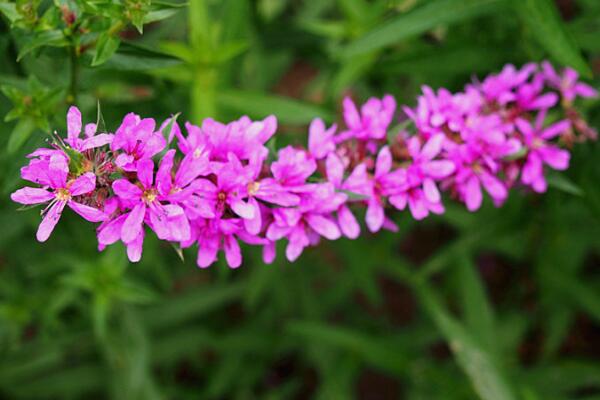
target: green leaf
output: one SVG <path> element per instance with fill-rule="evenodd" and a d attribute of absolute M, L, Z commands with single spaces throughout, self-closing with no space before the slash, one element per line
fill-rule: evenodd
<path fill-rule="evenodd" d="M 43 46 L 64 47 L 68 45 L 68 41 L 66 40 L 62 31 L 60 30 L 50 30 L 37 33 L 22 46 L 19 53 L 17 57 L 17 61 L 19 61 L 26 55 L 32 51 L 38 48 Z"/>
<path fill-rule="evenodd" d="M 549 0 L 513 0 L 513 5 L 518 13 L 522 21 L 531 31 L 541 46 L 545 49 L 547 53 L 559 63 L 573 67 L 588 78 L 592 78 L 592 73 L 588 65 L 582 56 L 574 40 L 570 35 L 565 26 L 553 2 Z"/>
<path fill-rule="evenodd" d="M 405 39 L 419 35 L 441 24 L 449 24 L 496 11 L 503 4 L 505 0 L 437 0 L 426 4 L 419 8 L 406 14 L 399 15 L 382 24 L 348 45 L 342 52 L 342 57 L 346 58 L 374 51 Z"/>
<path fill-rule="evenodd" d="M 515 398 L 503 374 L 496 364 L 496 361 L 490 353 L 484 349 L 467 329 L 448 313 L 437 296 L 427 284 L 422 281 L 415 283 L 415 288 L 425 308 L 447 341 L 458 363 L 470 380 L 477 394 L 484 400 L 509 400 Z"/>
<path fill-rule="evenodd" d="M 339 327 L 329 326 L 319 322 L 303 321 L 295 321 L 287 325 L 286 330 L 292 334 L 303 337 L 316 344 L 322 344 L 353 352 L 360 356 L 364 361 L 374 366 L 381 368 L 394 374 L 401 375 L 406 372 L 408 362 L 405 348 L 399 348 L 396 341 L 391 341 L 387 338 L 375 337 L 367 335 L 361 332 Z"/>
<path fill-rule="evenodd" d="M 96 51 L 91 65 L 96 66 L 100 65 L 107 61 L 116 51 L 120 44 L 120 40 L 116 37 L 112 35 L 107 32 L 103 32 L 98 38 L 96 46 Z"/>
<path fill-rule="evenodd" d="M 243 91 L 233 90 L 225 90 L 219 92 L 217 100 L 223 106 L 242 113 L 250 115 L 252 117 L 263 118 L 272 114 L 276 115 L 280 122 L 292 124 L 306 124 L 316 117 L 320 117 L 327 121 L 332 121 L 333 117 L 331 113 L 317 106 L 289 98 L 273 95 Z"/>
<path fill-rule="evenodd" d="M 584 194 L 583 190 L 577 185 L 573 182 L 563 173 L 558 172 L 554 171 L 548 171 L 546 178 L 549 186 L 560 190 L 573 195 L 579 196 L 583 196 Z"/>
<path fill-rule="evenodd" d="M 17 124 L 13 130 L 10 137 L 8 142 L 7 149 L 10 154 L 14 153 L 21 148 L 21 147 L 33 132 L 35 130 L 36 126 L 35 122 L 30 118 L 22 118 Z"/>
<path fill-rule="evenodd" d="M 12 24 L 22 17 L 21 16 L 18 12 L 17 9 L 16 4 L 12 3 L 4 2 L 0 2 L 0 13 L 2 13 L 9 21 Z"/>
<path fill-rule="evenodd" d="M 458 271 L 457 278 L 460 284 L 460 294 L 465 321 L 467 328 L 487 350 L 491 352 L 494 348 L 496 343 L 493 313 L 486 294 L 484 285 L 477 271 L 477 267 L 467 254 L 463 254 L 459 257 L 457 265 Z"/>
<path fill-rule="evenodd" d="M 238 284 L 233 285 L 196 288 L 172 299 L 165 299 L 161 304 L 146 310 L 143 314 L 143 318 L 149 329 L 165 329 L 183 323 L 201 315 L 223 306 L 241 297 L 244 291 L 244 286 Z"/>

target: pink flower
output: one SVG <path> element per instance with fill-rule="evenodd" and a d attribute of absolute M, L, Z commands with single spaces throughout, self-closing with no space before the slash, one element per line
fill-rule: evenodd
<path fill-rule="evenodd" d="M 356 239 L 360 234 L 360 226 L 358 222 L 348 206 L 347 202 L 342 202 L 336 210 L 337 218 L 337 222 L 343 235 L 351 239 Z M 327 156 L 326 163 L 327 180 L 333 185 L 336 190 L 346 190 L 347 187 L 344 181 L 344 173 L 345 169 L 342 161 L 336 153 L 332 152 Z"/>
<path fill-rule="evenodd" d="M 284 187 L 291 191 L 301 191 L 306 190 L 306 180 L 317 170 L 317 165 L 315 161 L 305 150 L 296 149 L 290 145 L 278 151 L 278 159 L 271 164 L 271 171 L 276 181 Z"/>
<path fill-rule="evenodd" d="M 393 119 L 396 107 L 395 99 L 389 95 L 385 95 L 381 100 L 376 98 L 370 98 L 361 108 L 360 114 L 353 101 L 347 97 L 343 100 L 343 111 L 344 119 L 348 129 L 340 134 L 344 138 L 355 138 L 359 140 L 378 140 L 385 139 L 387 134 L 387 130 Z"/>
<path fill-rule="evenodd" d="M 11 194 L 11 199 L 16 202 L 27 205 L 49 203 L 43 212 L 44 217 L 38 229 L 36 236 L 38 241 L 43 242 L 47 240 L 58 222 L 65 206 L 67 206 L 87 220 L 93 222 L 98 222 L 103 220 L 107 217 L 103 212 L 97 209 L 73 200 L 74 197 L 80 196 L 92 192 L 95 188 L 95 176 L 91 173 L 86 173 L 77 178 L 67 181 L 68 174 L 63 168 L 48 168 L 40 178 L 39 181 L 45 182 L 50 190 L 43 188 L 26 187 L 18 190 Z"/>
<path fill-rule="evenodd" d="M 577 96 L 584 97 L 594 97 L 598 96 L 598 92 L 590 86 L 584 83 L 578 81 L 578 73 L 571 68 L 565 68 L 561 77 L 549 62 L 545 61 L 542 64 L 543 77 L 549 82 L 552 87 L 560 91 L 562 97 L 571 103 Z"/>
<path fill-rule="evenodd" d="M 312 191 L 304 195 L 299 206 L 295 208 L 278 208 L 273 210 L 273 221 L 269 226 L 266 233 L 266 238 L 271 241 L 276 241 L 284 237 L 288 239 L 288 244 L 286 248 L 286 256 L 289 261 L 293 261 L 297 259 L 305 248 L 310 245 L 316 245 L 319 241 L 320 235 L 332 241 L 337 239 L 342 235 L 339 228 L 331 216 L 331 212 L 335 211 L 347 198 L 345 194 L 335 192 L 333 185 L 326 183 L 322 184 L 315 184 Z"/>
<path fill-rule="evenodd" d="M 184 241 L 189 239 L 190 233 L 189 223 L 182 208 L 174 204 L 161 204 L 158 189 L 153 185 L 154 165 L 152 160 L 145 159 L 137 162 L 137 177 L 143 188 L 137 186 L 125 179 L 119 179 L 113 182 L 112 187 L 115 193 L 130 211 L 124 214 L 125 218 L 121 216 L 114 221 L 114 225 L 108 224 L 99 234 L 99 242 L 104 243 L 112 242 L 117 232 L 120 233 L 120 239 L 126 244 L 139 243 L 140 248 L 143 242 L 143 226 L 144 222 L 151 227 L 160 239 L 174 241 Z"/>
<path fill-rule="evenodd" d="M 469 211 L 474 211 L 480 208 L 483 198 L 481 187 L 482 185 L 492 198 L 496 204 L 500 204 L 505 201 L 508 195 L 507 189 L 504 183 L 495 175 L 498 169 L 498 163 L 492 158 L 482 157 L 479 147 L 476 143 L 470 143 L 454 147 L 449 153 L 449 157 L 454 163 L 456 167 L 456 172 L 454 176 L 454 181 L 456 189 L 462 201 L 464 201 Z"/>
<path fill-rule="evenodd" d="M 87 123 L 84 130 L 86 138 L 82 139 L 79 137 L 82 129 L 82 121 L 81 114 L 78 108 L 72 105 L 67 112 L 67 130 L 68 136 L 65 140 L 72 148 L 80 152 L 110 144 L 113 138 L 113 134 L 102 133 L 104 134 L 95 135 L 97 127 L 95 123 Z"/>
<path fill-rule="evenodd" d="M 566 120 L 559 121 L 543 129 L 543 122 L 545 118 L 545 111 L 538 114 L 534 127 L 530 122 L 523 119 L 516 120 L 517 127 L 523 135 L 525 145 L 528 150 L 525 163 L 522 170 L 521 181 L 525 184 L 530 186 L 537 192 L 545 192 L 547 188 L 547 183 L 544 177 L 543 170 L 543 165 L 545 164 L 556 170 L 564 170 L 568 168 L 570 156 L 569 152 L 547 142 L 566 131 L 570 128 L 570 122 Z"/>
<path fill-rule="evenodd" d="M 192 234 L 193 241 L 188 241 L 183 247 L 191 245 L 195 241 L 198 245 L 197 265 L 203 269 L 213 264 L 217 258 L 218 251 L 222 249 L 225 254 L 226 261 L 231 268 L 236 268 L 240 266 L 242 262 L 242 256 L 240 247 L 237 239 L 239 238 L 249 244 L 258 245 L 265 244 L 265 240 L 256 236 L 248 234 L 243 228 L 243 225 L 239 219 L 199 219 L 192 224 L 193 236 Z"/>
<path fill-rule="evenodd" d="M 309 127 L 308 149 L 310 154 L 317 160 L 325 158 L 325 157 L 336 149 L 334 138 L 337 127 L 334 123 L 329 129 L 326 129 L 324 122 L 320 118 L 316 118 L 311 123 Z"/>
<path fill-rule="evenodd" d="M 111 150 L 115 152 L 122 150 L 117 156 L 115 160 L 116 165 L 126 171 L 135 171 L 138 160 L 149 159 L 163 150 L 166 145 L 166 141 L 160 132 L 154 132 L 155 122 L 152 118 L 141 119 L 137 114 L 130 113 L 125 116 L 122 123 L 115 133 L 111 146 Z"/>
<path fill-rule="evenodd" d="M 388 146 L 383 146 L 379 152 L 375 164 L 375 170 L 373 176 L 366 179 L 366 183 L 361 183 L 365 181 L 364 170 L 358 168 L 347 178 L 346 185 L 353 188 L 353 192 L 361 194 L 365 194 L 369 197 L 366 215 L 366 224 L 370 231 L 374 233 L 380 230 L 386 223 L 385 210 L 384 212 L 385 199 L 388 195 L 396 193 L 404 185 L 406 181 L 405 171 L 401 170 L 391 171 L 392 167 L 392 156 Z M 388 221 L 387 225 L 389 226 L 391 221 Z M 362 185 L 364 189 L 359 188 Z"/>
<path fill-rule="evenodd" d="M 435 158 L 440 154 L 445 137 L 442 133 L 432 136 L 421 148 L 420 140 L 416 137 L 408 139 L 407 146 L 412 159 L 411 165 L 406 168 L 405 182 L 402 186 L 399 193 L 391 195 L 389 199 L 390 203 L 399 210 L 403 210 L 407 204 L 414 218 L 418 220 L 425 218 L 431 212 L 438 214 L 445 212 L 441 200 L 441 195 L 435 182 L 447 177 L 455 171 L 455 164 L 449 160 L 436 160 Z"/>

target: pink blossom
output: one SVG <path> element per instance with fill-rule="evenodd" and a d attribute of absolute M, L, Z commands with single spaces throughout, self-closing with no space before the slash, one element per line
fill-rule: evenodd
<path fill-rule="evenodd" d="M 47 240 L 58 222 L 65 206 L 67 206 L 87 220 L 93 222 L 98 222 L 103 220 L 107 217 L 103 212 L 97 209 L 73 200 L 72 198 L 90 193 L 95 189 L 95 177 L 93 173 L 86 173 L 74 179 L 68 180 L 68 173 L 62 168 L 48 168 L 38 181 L 47 183 L 48 189 L 42 188 L 26 187 L 18 190 L 11 194 L 11 199 L 16 202 L 27 205 L 40 204 L 49 203 L 42 213 L 44 217 L 38 228 L 36 236 L 38 241 L 43 242 Z"/>
<path fill-rule="evenodd" d="M 543 165 L 545 164 L 556 170 L 564 170 L 568 168 L 570 156 L 568 151 L 559 148 L 555 145 L 548 142 L 570 128 L 570 122 L 567 120 L 562 120 L 551 125 L 545 128 L 542 127 L 545 116 L 545 113 L 539 113 L 534 126 L 529 121 L 522 119 L 517 120 L 516 124 L 523 135 L 525 145 L 528 150 L 525 163 L 522 170 L 521 181 L 525 184 L 530 186 L 537 192 L 545 192 L 547 187 L 547 183 L 543 173 Z"/>
<path fill-rule="evenodd" d="M 79 137 L 82 129 L 82 121 L 81 114 L 78 108 L 72 105 L 67 112 L 67 130 L 68 136 L 65 140 L 72 148 L 80 152 L 110 144 L 114 135 L 105 133 L 96 135 L 96 124 L 92 123 L 86 124 L 84 130 L 86 139 L 82 139 Z"/>
<path fill-rule="evenodd" d="M 115 164 L 126 171 L 135 171 L 138 160 L 149 159 L 163 150 L 166 145 L 166 141 L 160 132 L 154 132 L 155 122 L 152 118 L 146 118 L 142 119 L 134 113 L 130 113 L 125 116 L 122 123 L 115 133 L 110 147 L 113 152 L 122 151 L 117 156 L 115 160 Z"/>
<path fill-rule="evenodd" d="M 571 68 L 565 68 L 562 76 L 558 74 L 550 63 L 545 60 L 542 64 L 543 75 L 552 87 L 560 91 L 563 98 L 570 102 L 574 100 L 577 96 L 589 98 L 598 96 L 598 92 L 590 86 L 584 83 L 578 81 L 578 73 Z"/>
<path fill-rule="evenodd" d="M 361 140 L 380 140 L 386 138 L 387 130 L 393 119 L 396 107 L 395 99 L 389 95 L 385 95 L 381 100 L 376 98 L 370 98 L 361 108 L 360 113 L 351 99 L 347 97 L 343 101 L 343 110 L 344 120 L 348 129 L 340 134 L 344 138 L 352 137 Z"/>

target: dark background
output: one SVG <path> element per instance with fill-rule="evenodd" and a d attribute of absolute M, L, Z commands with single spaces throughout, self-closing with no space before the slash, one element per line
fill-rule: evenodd
<path fill-rule="evenodd" d="M 458 90 L 507 64 L 550 59 L 558 65 L 572 65 L 597 89 L 600 70 L 600 2 L 596 0 L 436 0 L 192 1 L 188 4 L 140 0 L 120 1 L 1 2 L 0 45 L 0 113 L 9 119 L 0 128 L 0 399 L 349 399 L 600 399 L 600 146 L 595 142 L 575 146 L 569 171 L 551 176 L 549 191 L 541 196 L 516 187 L 505 205 L 498 209 L 488 200 L 477 214 L 446 198 L 447 213 L 416 223 L 407 212 L 394 214 L 400 233 L 363 234 L 357 241 L 343 239 L 308 249 L 294 265 L 284 260 L 282 248 L 274 265 L 263 265 L 258 249 L 245 248 L 242 268 L 231 271 L 222 259 L 206 271 L 195 267 L 195 249 L 186 250 L 183 263 L 171 247 L 148 234 L 141 263 L 130 265 L 120 244 L 98 253 L 94 228 L 67 211 L 47 244 L 35 242 L 40 210 L 19 211 L 8 195 L 21 185 L 18 169 L 26 162 L 24 155 L 43 144 L 52 129 L 64 133 L 67 104 L 78 103 L 87 121 L 96 121 L 99 101 L 107 130 L 114 130 L 128 111 L 161 120 L 181 110 L 180 120 L 198 122 L 208 115 L 225 121 L 247 114 L 256 118 L 276 113 L 280 126 L 275 145 L 307 142 L 306 125 L 316 115 L 335 123 L 344 94 L 361 101 L 387 93 L 412 106 L 422 84 Z M 578 105 L 593 127 L 600 128 L 600 103 L 595 99 Z"/>

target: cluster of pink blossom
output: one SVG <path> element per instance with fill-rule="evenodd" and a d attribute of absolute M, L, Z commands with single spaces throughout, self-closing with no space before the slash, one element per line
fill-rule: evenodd
<path fill-rule="evenodd" d="M 540 64 L 528 64 L 517 70 L 512 64 L 457 93 L 425 87 L 415 108 L 404 107 L 405 118 L 398 119 L 394 97 L 370 98 L 359 110 L 348 97 L 343 101 L 343 129 L 316 119 L 310 124 L 307 147 L 288 146 L 271 155 L 266 145 L 278 128 L 274 115 L 257 122 L 244 117 L 227 125 L 208 118 L 199 127 L 186 122 L 184 135 L 173 117 L 156 129 L 155 120 L 129 113 L 115 132 L 96 134 L 96 124 L 87 124 L 83 129 L 79 110 L 72 106 L 67 113 L 67 139 L 56 138 L 51 148 L 41 148 L 29 155 L 29 164 L 21 169 L 22 177 L 40 186 L 21 188 L 12 194 L 12 200 L 26 205 L 47 203 L 36 239 L 46 241 L 67 206 L 90 222 L 98 222 L 97 235 L 100 250 L 118 241 L 125 243 L 130 261 L 140 260 L 147 225 L 159 238 L 186 247 L 198 245 L 197 265 L 204 268 L 214 263 L 221 249 L 230 267 L 237 267 L 243 262 L 239 242 L 262 246 L 264 262 L 273 262 L 277 240 L 287 240 L 286 257 L 293 262 L 306 247 L 316 245 L 320 239 L 357 238 L 362 230 L 355 213 L 364 207 L 367 230 L 397 229 L 385 210 L 408 208 L 415 219 L 445 212 L 441 192 L 463 202 L 471 212 L 481 207 L 484 189 L 497 206 L 506 200 L 509 188 L 519 184 L 540 192 L 546 191 L 545 169 L 565 170 L 569 163 L 568 147 L 574 142 L 596 136 L 572 105 L 576 97 L 596 97 L 596 91 L 578 80 L 576 72 L 568 68 L 559 73 L 547 62 Z"/>

